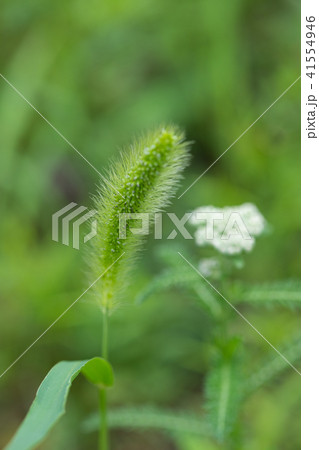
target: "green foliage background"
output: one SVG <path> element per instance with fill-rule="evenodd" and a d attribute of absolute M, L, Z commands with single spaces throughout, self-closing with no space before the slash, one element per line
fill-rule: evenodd
<path fill-rule="evenodd" d="M 100 171 L 135 134 L 166 122 L 175 122 L 185 129 L 188 139 L 194 140 L 192 161 L 183 184 L 184 189 L 200 174 L 299 76 L 299 4 L 296 0 L 238 1 L 186 0 L 174 3 L 170 1 L 86 1 L 4 0 L 1 6 L 1 73 Z M 4 81 L 0 78 L 0 188 L 1 192 L 0 253 L 1 282 L 0 287 L 0 367 L 2 372 L 87 286 L 82 252 L 51 241 L 51 215 L 71 201 L 90 207 L 98 179 L 97 173 L 40 118 Z M 254 202 L 271 225 L 271 233 L 259 240 L 237 277 L 246 282 L 256 283 L 299 278 L 299 191 L 300 87 L 298 83 L 179 200 L 169 209 L 179 214 L 205 204 L 220 206 Z M 117 378 L 109 398 L 113 406 L 154 405 L 179 409 L 201 410 L 204 377 L 209 367 L 211 323 L 189 294 L 183 291 L 159 292 L 138 308 L 131 305 L 135 297 L 162 267 L 154 255 L 155 247 L 163 244 L 151 241 L 138 264 L 127 301 L 111 319 L 110 356 Z M 41 381 L 52 366 L 58 361 L 90 358 L 99 352 L 100 332 L 100 314 L 89 296 L 85 296 L 27 355 L 1 379 L 0 446 L 7 442 L 25 414 Z M 291 369 L 285 376 L 255 393 L 240 412 L 241 424 L 234 449 L 299 449 L 299 378 Z M 71 396 L 66 417 L 42 447 L 46 449 L 64 448 L 91 449 L 96 436 L 82 432 L 83 420 L 96 409 L 97 397 L 94 389 L 78 381 Z M 184 435 L 174 438 L 158 432 L 132 432 L 112 431 L 113 449 L 215 449 L 207 440 Z M 296 312 L 284 309 L 268 310 L 242 307 L 242 312 L 276 347 L 299 330 L 299 318 Z M 269 352 L 267 345 L 238 317 L 233 317 L 233 332 L 243 337 L 246 351 L 253 357 L 246 369 L 248 375 Z"/>

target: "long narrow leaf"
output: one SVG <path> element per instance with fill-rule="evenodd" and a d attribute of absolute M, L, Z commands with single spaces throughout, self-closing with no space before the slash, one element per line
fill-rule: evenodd
<path fill-rule="evenodd" d="M 288 369 L 291 370 L 290 366 L 287 363 L 282 357 L 272 352 L 270 357 L 269 357 L 264 361 L 260 364 L 260 368 L 247 379 L 245 385 L 245 392 L 247 395 L 253 392 L 261 387 L 266 384 L 271 382 L 283 372 Z M 300 361 L 301 351 L 301 347 L 300 336 L 296 339 L 295 339 L 287 345 L 282 348 L 280 348 L 280 352 L 288 359 L 290 363 L 295 364 Z"/>
<path fill-rule="evenodd" d="M 231 431 L 236 420 L 242 395 L 242 383 L 240 366 L 236 356 L 231 357 L 221 356 L 215 359 L 214 364 L 207 377 L 205 387 L 206 407 L 213 432 L 216 437 L 219 441 L 224 441 Z"/>
<path fill-rule="evenodd" d="M 89 381 L 96 385 L 106 387 L 113 384 L 113 375 L 111 367 L 108 362 L 101 358 L 94 358 L 90 360 L 76 361 L 61 361 L 52 368 L 41 384 L 38 390 L 35 398 L 24 420 L 13 438 L 7 446 L 5 450 L 25 450 L 32 449 L 41 442 L 52 428 L 65 412 L 65 405 L 72 382 L 81 371 Z"/>
<path fill-rule="evenodd" d="M 230 294 L 229 294 L 233 302 L 240 303 L 248 303 L 257 305 L 276 306 L 285 306 L 291 308 L 300 308 L 301 296 L 300 288 L 301 290 L 300 281 L 291 280 L 278 282 L 268 283 L 253 286 L 240 283 L 234 283 L 231 290 Z"/>

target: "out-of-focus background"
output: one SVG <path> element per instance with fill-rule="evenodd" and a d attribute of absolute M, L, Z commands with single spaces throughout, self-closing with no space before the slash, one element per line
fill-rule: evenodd
<path fill-rule="evenodd" d="M 193 143 L 191 165 L 186 172 L 180 194 L 299 76 L 299 4 L 296 0 L 240 1 L 187 0 L 180 2 L 147 0 L 134 2 L 120 0 L 94 1 L 3 0 L 1 7 L 1 73 L 101 172 L 130 140 L 141 132 L 166 122 L 179 124 Z M 0 78 L 0 188 L 1 192 L 0 251 L 1 282 L 0 287 L 0 368 L 1 372 L 61 313 L 86 289 L 88 268 L 84 259 L 85 245 L 78 251 L 51 240 L 51 215 L 72 201 L 90 208 L 99 176 L 5 81 Z M 300 85 L 296 83 L 181 199 L 173 202 L 170 210 L 180 214 L 203 205 L 225 206 L 254 202 L 269 223 L 269 233 L 258 241 L 253 252 L 245 256 L 245 267 L 237 273 L 237 278 L 253 283 L 299 278 L 299 138 L 299 106 Z M 134 298 L 163 266 L 155 256 L 155 248 L 166 243 L 158 241 L 149 245 L 137 265 L 128 300 L 111 318 L 110 357 L 116 373 L 116 383 L 110 394 L 111 406 L 151 405 L 196 411 L 201 409 L 204 376 L 209 362 L 211 324 L 197 304 L 182 291 L 159 293 L 139 308 L 133 305 Z M 84 296 L 1 380 L 0 447 L 9 440 L 24 416 L 42 379 L 51 367 L 60 360 L 83 359 L 99 354 L 101 315 L 89 296 Z M 240 412 L 240 439 L 234 449 L 299 449 L 299 378 L 292 369 L 283 378 L 261 390 L 245 402 Z M 40 448 L 92 449 L 96 442 L 96 434 L 82 431 L 83 420 L 97 408 L 96 390 L 81 379 L 72 388 L 66 416 Z M 163 432 L 114 430 L 111 436 L 113 449 L 183 449 L 231 448 L 184 436 L 174 439 Z M 248 309 L 246 310 L 248 317 L 275 346 L 281 344 L 300 327 L 296 311 Z M 238 317 L 233 317 L 236 332 L 256 355 L 266 354 L 271 349 Z"/>

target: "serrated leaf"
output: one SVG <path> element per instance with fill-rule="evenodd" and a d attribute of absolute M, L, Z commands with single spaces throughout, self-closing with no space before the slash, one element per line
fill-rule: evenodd
<path fill-rule="evenodd" d="M 208 309 L 213 315 L 217 317 L 220 316 L 221 310 L 222 310 L 220 301 L 221 300 L 216 298 L 215 291 L 209 286 L 200 279 L 193 283 L 192 288 L 196 294 L 197 294 L 199 299 L 205 304 Z"/>
<path fill-rule="evenodd" d="M 240 365 L 236 355 L 231 356 L 221 354 L 216 357 L 212 368 L 209 372 L 206 380 L 205 387 L 206 407 L 208 415 L 214 434 L 219 441 L 224 441 L 231 431 L 236 420 L 242 396 L 242 383 Z"/>
<path fill-rule="evenodd" d="M 278 354 L 272 352 L 265 360 L 258 364 L 259 366 L 258 370 L 251 375 L 245 382 L 245 394 L 250 394 L 264 385 L 272 381 L 287 369 L 291 369 L 285 360 Z M 301 353 L 301 345 L 300 336 L 299 336 L 293 340 L 282 348 L 280 348 L 280 352 L 286 357 L 291 364 L 295 364 L 300 361 Z"/>
<path fill-rule="evenodd" d="M 181 267 L 180 266 L 181 261 L 179 253 L 181 250 L 181 246 L 179 243 L 178 245 L 171 241 L 169 245 L 162 245 L 157 247 L 156 250 L 156 254 L 159 260 L 166 266 L 177 268 Z M 186 249 L 183 249 L 183 254 L 187 253 Z"/>
<path fill-rule="evenodd" d="M 49 372 L 41 384 L 37 392 L 34 400 L 25 418 L 11 441 L 5 448 L 7 450 L 26 450 L 35 448 L 46 436 L 51 429 L 65 412 L 65 408 L 66 402 L 70 388 L 74 379 L 82 372 L 89 381 L 99 386 L 107 387 L 113 385 L 113 374 L 112 369 L 109 363 L 103 359 L 97 357 L 90 360 L 76 361 L 62 361 L 55 365 Z"/>
<path fill-rule="evenodd" d="M 199 275 L 194 271 L 192 271 L 187 268 L 186 269 L 182 269 L 172 270 L 171 269 L 163 272 L 152 280 L 141 293 L 137 296 L 135 301 L 137 304 L 141 304 L 154 294 L 161 291 L 169 289 L 173 287 L 191 287 L 193 282 L 198 281 Z"/>
<path fill-rule="evenodd" d="M 230 295 L 236 303 L 244 302 L 259 305 L 275 306 L 278 305 L 294 308 L 300 308 L 301 300 L 301 288 L 300 281 L 292 280 L 284 281 L 270 283 L 266 283 L 258 285 L 246 285 L 238 282 L 233 284 Z"/>
<path fill-rule="evenodd" d="M 159 292 L 174 288 L 185 288 L 195 293 L 197 298 L 213 316 L 219 316 L 221 312 L 221 307 L 220 302 L 216 299 L 215 292 L 210 288 L 208 288 L 206 284 L 195 271 L 188 268 L 177 268 L 173 270 L 171 269 L 165 271 L 156 277 L 147 285 L 145 289 L 141 291 L 135 299 L 135 303 L 139 305 L 143 303 L 153 295 Z"/>
<path fill-rule="evenodd" d="M 128 429 L 147 429 L 162 430 L 166 432 L 181 433 L 212 437 L 214 437 L 210 423 L 205 417 L 197 416 L 191 413 L 147 406 L 141 406 L 137 407 L 126 407 L 113 409 L 108 411 L 108 423 L 111 428 Z M 83 427 L 85 432 L 91 432 L 98 429 L 100 423 L 99 416 L 95 413 L 84 422 Z"/>

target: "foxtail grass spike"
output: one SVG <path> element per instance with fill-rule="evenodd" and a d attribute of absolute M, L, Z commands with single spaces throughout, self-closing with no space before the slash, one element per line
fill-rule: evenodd
<path fill-rule="evenodd" d="M 152 222 L 154 218 L 154 214 L 160 211 L 169 204 L 170 198 L 174 195 L 181 177 L 181 173 L 189 161 L 189 146 L 184 140 L 184 135 L 175 126 L 168 126 L 145 136 L 133 144 L 128 152 L 123 153 L 119 161 L 113 165 L 106 177 L 110 183 L 102 182 L 95 200 L 97 227 L 97 235 L 93 242 L 91 257 L 91 264 L 94 276 L 98 277 L 103 271 L 108 270 L 97 284 L 98 293 L 96 292 L 100 305 L 110 311 L 117 305 L 121 290 L 125 284 L 132 261 L 143 240 L 142 236 L 134 235 L 128 229 L 129 221 L 126 225 L 126 239 L 120 239 L 119 218 L 121 214 L 127 214 L 146 213 Z"/>

